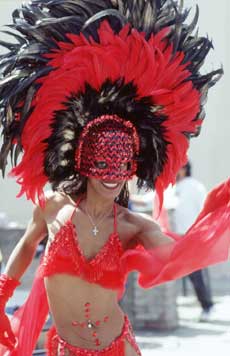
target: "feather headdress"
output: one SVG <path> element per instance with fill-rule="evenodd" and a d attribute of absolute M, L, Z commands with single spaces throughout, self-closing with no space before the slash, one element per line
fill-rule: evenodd
<path fill-rule="evenodd" d="M 209 88 L 213 86 L 222 74 L 222 68 L 202 75 L 200 69 L 212 45 L 211 41 L 206 37 L 199 37 L 197 33 L 193 34 L 198 20 L 198 7 L 191 24 L 185 23 L 189 13 L 188 9 L 183 9 L 182 2 L 167 0 L 34 0 L 13 12 L 13 23 L 7 33 L 12 35 L 17 42 L 11 43 L 0 41 L 1 45 L 7 48 L 8 52 L 0 57 L 0 112 L 3 129 L 3 144 L 0 156 L 0 166 L 4 173 L 9 152 L 15 166 L 11 172 L 21 185 L 21 194 L 25 193 L 29 199 L 42 198 L 44 185 L 48 182 L 58 184 L 65 180 L 75 179 L 80 174 L 76 170 L 74 159 L 80 136 L 86 124 L 97 117 L 107 114 L 116 115 L 131 122 L 138 133 L 140 141 L 140 152 L 137 161 L 138 187 L 156 188 L 160 197 L 169 183 L 174 182 L 177 171 L 187 160 L 186 154 L 190 137 L 198 134 L 205 115 L 204 106 Z M 21 151 L 23 153 L 20 163 L 16 162 Z"/>

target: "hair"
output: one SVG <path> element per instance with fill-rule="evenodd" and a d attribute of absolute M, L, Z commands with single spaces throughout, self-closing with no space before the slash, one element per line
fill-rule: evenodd
<path fill-rule="evenodd" d="M 190 177 L 192 173 L 192 170 L 191 163 L 188 161 L 186 165 L 183 167 L 185 170 L 185 175 L 186 177 Z"/>
<path fill-rule="evenodd" d="M 189 138 L 199 135 L 202 122 L 205 116 L 204 107 L 209 89 L 217 82 L 223 73 L 222 67 L 202 75 L 201 68 L 210 50 L 213 46 L 208 37 L 200 36 L 196 30 L 199 14 L 198 6 L 191 21 L 186 21 L 190 11 L 183 7 L 183 1 L 169 0 L 102 0 L 98 1 L 86 0 L 31 0 L 29 4 L 15 10 L 12 15 L 12 23 L 8 32 L 12 39 L 8 42 L 0 41 L 0 45 L 6 48 L 8 52 L 0 56 L 0 119 L 2 127 L 3 144 L 0 153 L 0 168 L 4 175 L 9 155 L 14 167 L 11 173 L 21 185 L 21 195 L 25 193 L 28 199 L 43 201 L 43 189 L 46 183 L 57 185 L 72 179 L 74 190 L 83 189 L 82 180 L 75 171 L 74 158 L 81 133 L 87 123 L 103 114 L 116 115 L 133 124 L 140 138 L 140 152 L 137 158 L 137 188 L 156 189 L 159 199 L 163 200 L 163 191 L 170 183 L 174 183 L 178 170 L 186 161 Z M 16 164 L 21 152 L 23 153 L 20 163 Z"/>
<path fill-rule="evenodd" d="M 87 190 L 87 184 L 88 178 L 79 174 L 75 174 L 77 175 L 69 181 L 67 180 L 60 185 L 60 184 L 53 183 L 51 186 L 54 191 L 61 191 L 68 195 L 72 195 L 73 194 L 78 196 L 79 195 L 85 194 Z M 119 195 L 115 198 L 115 202 L 120 205 L 127 208 L 128 206 L 129 198 L 130 192 L 129 194 L 128 184 L 126 181 Z"/>

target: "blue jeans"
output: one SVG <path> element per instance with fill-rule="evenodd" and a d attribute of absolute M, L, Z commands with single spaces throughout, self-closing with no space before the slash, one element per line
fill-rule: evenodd
<path fill-rule="evenodd" d="M 190 280 L 194 288 L 197 297 L 203 309 L 204 310 L 208 310 L 213 306 L 212 295 L 211 291 L 209 274 L 207 269 L 203 269 L 205 270 L 199 270 L 187 276 Z"/>

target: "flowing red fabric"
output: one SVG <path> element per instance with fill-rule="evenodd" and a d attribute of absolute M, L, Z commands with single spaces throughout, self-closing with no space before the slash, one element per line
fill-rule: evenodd
<path fill-rule="evenodd" d="M 164 231 L 174 239 L 173 243 L 167 244 L 151 250 L 145 250 L 142 246 L 138 246 L 136 250 L 129 250 L 122 256 L 122 260 L 126 273 L 132 270 L 139 271 L 139 283 L 141 287 L 146 288 L 155 286 L 171 280 L 176 279 L 213 264 L 229 260 L 230 244 L 230 180 L 228 180 L 221 184 L 210 192 L 205 202 L 203 209 L 195 222 L 184 236 L 180 237 L 168 231 Z"/>
<path fill-rule="evenodd" d="M 182 277 L 194 271 L 229 259 L 230 243 L 230 179 L 217 187 L 208 195 L 203 209 L 196 221 L 185 235 L 179 238 L 169 232 L 167 233 L 174 238 L 174 242 L 151 250 L 147 250 L 140 246 L 135 249 L 126 251 L 121 258 L 121 264 L 125 275 L 134 270 L 139 271 L 139 283 L 142 287 L 146 288 L 161 284 L 168 281 Z M 48 304 L 42 274 L 37 274 L 29 297 L 23 307 L 17 311 L 12 320 L 13 329 L 18 339 L 18 344 L 16 350 L 8 352 L 6 348 L 0 346 L 0 356 L 31 356 L 48 313 Z"/>
<path fill-rule="evenodd" d="M 13 331 L 18 340 L 16 348 L 12 351 L 1 345 L 0 346 L 0 356 L 31 356 L 36 345 L 36 343 L 47 317 L 49 309 L 44 284 L 44 280 L 37 274 L 34 281 L 31 292 L 24 305 L 18 310 L 16 312 L 12 318 L 11 323 Z"/>

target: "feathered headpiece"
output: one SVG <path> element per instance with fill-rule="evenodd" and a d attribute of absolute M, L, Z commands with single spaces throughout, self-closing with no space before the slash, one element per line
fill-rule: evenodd
<path fill-rule="evenodd" d="M 12 171 L 21 187 L 21 194 L 26 193 L 27 197 L 33 200 L 37 197 L 41 200 L 43 195 L 43 187 L 47 182 L 56 183 L 76 178 L 79 173 L 76 168 L 76 154 L 83 130 L 91 121 L 104 115 L 114 115 L 132 124 L 138 135 L 140 144 L 136 172 L 139 187 L 155 188 L 160 196 L 169 183 L 174 182 L 177 171 L 187 160 L 186 154 L 190 137 L 198 134 L 205 115 L 203 106 L 205 102 L 209 88 L 214 85 L 222 73 L 222 68 L 203 75 L 200 71 L 202 64 L 212 45 L 209 39 L 193 34 L 198 18 L 198 7 L 191 24 L 185 24 L 189 11 L 183 9 L 182 3 L 171 0 L 33 0 L 28 4 L 13 12 L 13 23 L 10 28 L 17 31 L 4 31 L 16 38 L 16 43 L 1 42 L 9 51 L 0 57 L 1 78 L 0 83 L 0 111 L 4 139 L 0 159 L 1 168 L 4 173 L 9 151 L 15 166 Z M 22 151 L 23 155 L 21 161 L 17 165 L 17 157 Z"/>

